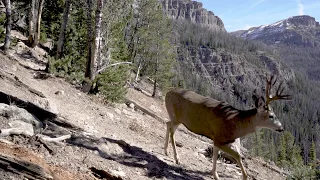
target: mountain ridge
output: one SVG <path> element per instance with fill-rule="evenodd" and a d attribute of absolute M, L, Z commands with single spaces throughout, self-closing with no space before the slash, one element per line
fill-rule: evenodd
<path fill-rule="evenodd" d="M 247 30 L 241 30 L 229 33 L 232 35 L 245 39 L 254 40 L 258 40 L 262 41 L 267 44 L 272 45 L 284 44 L 287 45 L 293 45 L 301 47 L 320 47 L 320 27 L 319 22 L 316 21 L 315 18 L 307 15 L 303 15 L 301 16 L 293 16 L 283 20 L 278 21 L 274 23 L 267 25 L 262 25 L 257 27 L 253 27 Z"/>

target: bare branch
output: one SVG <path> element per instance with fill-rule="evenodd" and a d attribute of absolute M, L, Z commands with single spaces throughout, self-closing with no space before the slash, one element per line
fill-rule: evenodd
<path fill-rule="evenodd" d="M 57 143 L 58 141 L 58 143 L 64 140 L 69 139 L 71 138 L 71 134 L 65 135 L 59 137 L 53 138 L 51 138 L 47 136 L 45 136 L 38 134 L 37 136 L 41 138 L 43 140 L 49 142 L 53 142 Z"/>
<path fill-rule="evenodd" d="M 102 72 L 108 68 L 113 67 L 118 65 L 127 64 L 131 65 L 133 63 L 131 62 L 117 62 L 119 63 L 115 63 L 110 65 L 106 65 L 96 72 L 96 74 L 98 74 Z"/>

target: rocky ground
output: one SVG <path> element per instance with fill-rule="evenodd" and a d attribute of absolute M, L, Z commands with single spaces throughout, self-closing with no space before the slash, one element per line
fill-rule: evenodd
<path fill-rule="evenodd" d="M 179 144 L 178 151 L 181 158 L 181 165 L 175 165 L 171 146 L 169 146 L 169 156 L 164 156 L 163 147 L 166 127 L 163 121 L 155 119 L 138 110 L 133 109 L 125 104 L 119 104 L 112 106 L 105 105 L 98 97 L 87 95 L 74 87 L 63 79 L 54 77 L 43 80 L 34 78 L 34 74 L 45 67 L 46 53 L 41 48 L 30 49 L 20 42 L 10 51 L 8 55 L 0 54 L 0 91 L 38 105 L 63 117 L 69 122 L 84 129 L 89 136 L 85 136 L 79 141 L 68 141 L 53 144 L 56 153 L 50 153 L 42 145 L 36 146 L 30 143 L 30 137 L 18 136 L 1 137 L 0 152 L 26 161 L 37 163 L 52 175 L 54 179 L 97 179 L 89 168 L 93 167 L 110 173 L 123 179 L 212 179 L 210 173 L 212 163 L 200 152 L 211 144 L 208 139 L 189 133 L 187 129 L 181 126 L 176 133 L 176 140 Z M 278 168 L 268 164 L 261 159 L 253 158 L 246 158 L 244 162 L 251 179 L 286 179 Z M 152 98 L 134 89 L 129 89 L 127 98 L 137 103 L 166 120 L 167 116 L 163 102 Z M 223 163 L 219 160 L 217 169 L 221 179 L 241 179 L 241 171 L 236 165 Z M 0 169 L 0 179 L 25 179 L 20 175 L 5 171 Z M 42 93 L 43 97 L 14 82 L 17 79 L 29 87 Z M 0 116 L 0 129 L 7 128 L 6 117 Z"/>

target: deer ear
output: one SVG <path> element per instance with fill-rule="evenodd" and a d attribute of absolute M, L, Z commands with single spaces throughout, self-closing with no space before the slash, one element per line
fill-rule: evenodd
<path fill-rule="evenodd" d="M 258 97 L 256 89 L 253 91 L 253 93 L 252 98 L 255 103 L 258 99 Z"/>
<path fill-rule="evenodd" d="M 258 103 L 258 107 L 261 107 L 265 105 L 265 100 L 263 96 L 262 95 L 259 99 Z"/>

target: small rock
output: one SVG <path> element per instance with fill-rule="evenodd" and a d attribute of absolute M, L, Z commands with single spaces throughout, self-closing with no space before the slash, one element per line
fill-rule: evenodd
<path fill-rule="evenodd" d="M 126 173 L 122 171 L 120 167 L 119 166 L 118 170 L 112 170 L 110 171 L 112 175 L 124 178 L 125 176 L 126 178 Z"/>
<path fill-rule="evenodd" d="M 123 109 L 122 112 L 127 115 L 130 113 L 125 109 Z"/>
<path fill-rule="evenodd" d="M 60 91 L 56 91 L 55 94 L 58 95 L 64 95 L 66 93 L 62 90 L 58 90 Z"/>
<path fill-rule="evenodd" d="M 198 153 L 198 154 L 201 158 L 206 159 L 205 155 L 201 153 Z"/>
<path fill-rule="evenodd" d="M 132 103 L 130 103 L 129 106 L 130 108 L 135 109 L 135 105 Z"/>
<path fill-rule="evenodd" d="M 112 139 L 117 139 L 117 136 L 113 134 L 110 136 Z"/>
<path fill-rule="evenodd" d="M 106 113 L 108 118 L 112 120 L 114 120 L 114 115 L 111 113 L 108 112 Z"/>
<path fill-rule="evenodd" d="M 98 150 L 96 150 L 93 152 L 95 155 L 99 155 L 100 154 Z"/>
<path fill-rule="evenodd" d="M 50 76 L 51 78 L 50 74 L 45 73 L 41 72 L 35 72 L 33 75 L 34 78 L 37 79 L 48 79 Z"/>
<path fill-rule="evenodd" d="M 176 146 L 179 147 L 183 147 L 183 144 L 180 142 L 176 141 Z"/>
<path fill-rule="evenodd" d="M 117 108 L 116 107 L 115 112 L 120 115 L 123 113 Z"/>
<path fill-rule="evenodd" d="M 120 109 L 124 109 L 128 107 L 125 103 L 121 103 L 123 104 L 119 104 L 119 107 Z"/>

